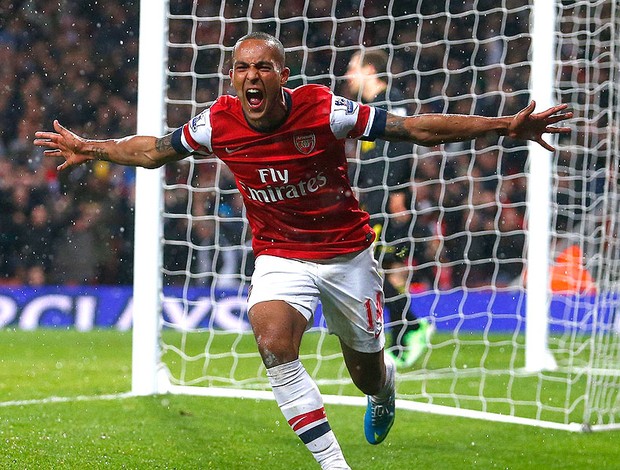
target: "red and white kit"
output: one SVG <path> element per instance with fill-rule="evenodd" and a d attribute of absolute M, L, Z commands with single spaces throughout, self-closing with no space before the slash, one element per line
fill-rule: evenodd
<path fill-rule="evenodd" d="M 356 351 L 376 352 L 384 346 L 382 282 L 370 247 L 375 237 L 367 213 L 359 209 L 348 179 L 344 144 L 345 138 L 375 139 L 385 128 L 386 115 L 384 111 L 333 95 L 325 86 L 307 85 L 294 90 L 284 89 L 289 114 L 281 126 L 266 133 L 255 130 L 245 120 L 239 100 L 230 96 L 221 97 L 208 109 L 174 132 L 173 144 L 178 153 L 197 152 L 217 155 L 231 169 L 244 200 L 247 217 L 251 226 L 253 250 L 257 258 L 248 307 L 263 301 L 282 300 L 296 308 L 312 325 L 311 319 L 320 299 L 328 329 Z"/>
<path fill-rule="evenodd" d="M 215 154 L 229 167 L 236 179 L 237 186 L 243 196 L 248 218 L 253 234 L 253 248 L 255 255 L 268 254 L 285 258 L 324 259 L 359 251 L 369 246 L 374 239 L 374 234 L 368 223 L 368 215 L 359 208 L 348 181 L 344 144 L 345 137 L 372 140 L 385 128 L 385 115 L 383 111 L 333 95 L 325 86 L 307 85 L 294 90 L 284 89 L 289 114 L 281 126 L 266 133 L 255 130 L 245 120 L 239 100 L 231 96 L 222 96 L 207 109 L 180 128 L 173 134 L 173 144 L 180 153 L 193 152 Z"/>

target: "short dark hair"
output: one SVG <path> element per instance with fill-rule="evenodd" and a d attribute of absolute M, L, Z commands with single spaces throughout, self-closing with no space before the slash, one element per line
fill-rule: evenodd
<path fill-rule="evenodd" d="M 261 40 L 267 42 L 277 50 L 279 56 L 279 60 L 283 68 L 285 65 L 285 50 L 283 45 L 281 41 L 274 36 L 270 34 L 263 32 L 253 32 L 242 37 L 238 39 L 233 47 L 232 54 L 232 58 L 234 61 L 234 56 L 238 46 L 243 42 L 247 40 Z"/>

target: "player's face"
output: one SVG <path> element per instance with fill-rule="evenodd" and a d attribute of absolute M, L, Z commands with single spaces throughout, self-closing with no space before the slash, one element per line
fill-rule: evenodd
<path fill-rule="evenodd" d="M 256 39 L 248 39 L 237 46 L 233 59 L 233 67 L 230 71 L 230 78 L 242 105 L 245 116 L 249 123 L 259 129 L 269 129 L 280 123 L 285 117 L 287 112 L 282 90 L 289 76 L 290 70 L 282 65 L 283 59 L 276 48 L 268 42 Z"/>

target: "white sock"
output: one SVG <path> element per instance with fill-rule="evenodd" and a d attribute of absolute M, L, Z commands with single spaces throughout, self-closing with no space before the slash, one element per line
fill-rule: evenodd
<path fill-rule="evenodd" d="M 374 403 L 379 403 L 384 402 L 394 393 L 395 387 L 395 364 L 392 358 L 387 354 L 385 354 L 384 358 L 386 370 L 386 376 L 384 386 L 378 394 L 371 397 Z"/>
<path fill-rule="evenodd" d="M 267 370 L 267 374 L 277 402 L 285 418 L 293 430 L 311 452 L 323 469 L 349 469 L 336 438 L 328 422 L 325 412 L 322 398 L 316 385 L 298 359 L 289 363 L 278 365 Z"/>

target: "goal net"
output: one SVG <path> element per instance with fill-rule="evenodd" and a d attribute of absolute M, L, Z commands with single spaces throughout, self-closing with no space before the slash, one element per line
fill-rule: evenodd
<path fill-rule="evenodd" d="M 220 94 L 233 93 L 228 76 L 230 54 L 236 39 L 250 32 L 264 31 L 278 36 L 286 48 L 291 88 L 310 83 L 324 84 L 338 94 L 355 99 L 346 81 L 347 65 L 354 52 L 388 51 L 386 78 L 389 90 L 398 90 L 400 97 L 377 105 L 405 109 L 408 115 L 429 112 L 492 115 L 513 115 L 535 97 L 539 107 L 567 102 L 575 114 L 571 134 L 553 143 L 559 150 L 552 154 L 504 137 L 487 137 L 471 142 L 426 148 L 412 146 L 398 154 L 392 145 L 348 143 L 351 178 L 361 200 L 372 194 L 381 209 L 372 216 L 383 229 L 376 247 L 385 275 L 400 280 L 405 289 L 386 297 L 387 331 L 394 337 L 401 333 L 403 311 L 389 311 L 392 300 L 404 299 L 408 310 L 434 327 L 427 349 L 413 367 L 399 371 L 397 381 L 398 407 L 568 429 L 608 429 L 620 423 L 620 363 L 618 278 L 620 274 L 618 101 L 619 27 L 616 1 L 556 1 L 548 15 L 527 0 L 418 2 L 360 0 L 282 1 L 235 0 L 182 2 L 171 0 L 161 20 L 164 56 L 152 66 L 155 74 L 141 71 L 140 84 L 152 83 L 163 67 L 161 116 L 166 116 L 161 132 L 170 132 L 210 105 Z M 251 235 L 231 172 L 215 157 L 193 156 L 155 172 L 138 174 L 137 228 L 134 321 L 134 391 L 268 397 L 269 385 L 248 324 L 245 303 L 254 261 L 250 248 Z M 327 333 L 319 310 L 302 344 L 301 359 L 329 402 L 364 403 L 344 367 L 337 341 Z M 139 109 L 157 97 L 141 95 L 138 108 L 144 122 L 154 113 Z M 407 164 L 407 178 L 394 182 L 392 168 Z M 389 263 L 385 255 L 398 249 L 405 253 L 398 263 Z M 538 78 L 540 69 L 549 71 L 546 84 Z M 161 310 L 161 318 L 152 320 L 152 308 Z M 372 159 L 366 158 L 367 145 L 373 145 Z M 547 57 L 538 51 L 549 44 Z"/>

